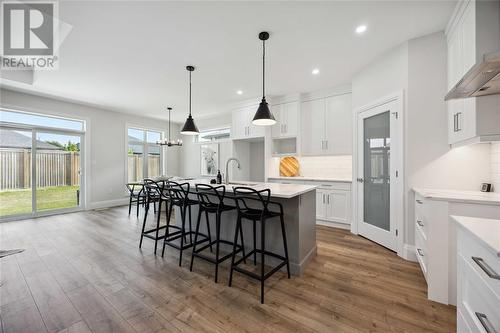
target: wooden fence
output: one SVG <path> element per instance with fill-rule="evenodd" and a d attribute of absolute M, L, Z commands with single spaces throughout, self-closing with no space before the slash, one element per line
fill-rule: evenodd
<path fill-rule="evenodd" d="M 79 172 L 80 164 L 80 156 L 79 152 L 72 152 L 52 150 L 37 150 L 36 167 L 36 187 L 63 186 L 72 186 L 79 185 L 80 181 L 80 176 Z M 26 189 L 31 187 L 31 149 L 18 149 L 0 148 L 0 190 Z M 128 155 L 128 182 L 143 180 L 143 156 L 139 154 Z M 159 155 L 148 155 L 148 177 L 159 176 L 161 168 Z"/>
<path fill-rule="evenodd" d="M 36 187 L 63 186 L 72 186 L 79 185 L 80 179 L 79 171 L 80 167 L 80 157 L 79 152 L 72 152 L 52 150 L 37 150 L 36 167 Z M 4 190 L 23 189 L 31 187 L 31 149 L 18 149 L 0 148 L 0 190 Z"/>
<path fill-rule="evenodd" d="M 128 182 L 132 182 L 139 181 L 143 179 L 143 154 L 128 154 Z M 161 175 L 160 155 L 148 155 L 148 177 L 153 177 Z"/>

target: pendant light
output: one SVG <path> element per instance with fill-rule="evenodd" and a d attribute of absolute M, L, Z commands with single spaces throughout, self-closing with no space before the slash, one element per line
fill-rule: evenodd
<path fill-rule="evenodd" d="M 172 109 L 171 107 L 167 107 L 168 113 L 169 111 L 168 130 L 168 140 L 163 140 L 157 141 L 157 144 L 162 145 L 164 145 L 168 147 L 175 146 L 182 146 L 183 142 L 179 139 L 175 140 L 171 140 L 170 136 L 171 130 L 171 113 Z"/>
<path fill-rule="evenodd" d="M 261 32 L 259 35 L 259 39 L 262 40 L 263 50 L 263 68 L 262 66 L 263 74 L 262 78 L 263 80 L 262 85 L 263 91 L 263 95 L 262 100 L 254 117 L 252 121 L 252 124 L 260 126 L 270 126 L 276 124 L 276 121 L 273 115 L 268 106 L 265 96 L 265 42 L 269 37 L 269 32 Z"/>
<path fill-rule="evenodd" d="M 195 124 L 191 114 L 191 73 L 194 71 L 195 67 L 193 66 L 187 66 L 186 68 L 189 72 L 189 115 L 181 131 L 181 134 L 186 135 L 195 135 L 199 134 L 199 131 Z"/>

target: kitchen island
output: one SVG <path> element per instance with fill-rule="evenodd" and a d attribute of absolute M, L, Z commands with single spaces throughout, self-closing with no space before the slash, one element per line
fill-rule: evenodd
<path fill-rule="evenodd" d="M 226 192 L 227 198 L 225 202 L 229 205 L 235 205 L 234 199 L 231 199 L 233 187 L 243 186 L 252 188 L 256 190 L 271 189 L 271 201 L 281 203 L 283 207 L 291 274 L 296 275 L 301 275 L 309 262 L 316 254 L 316 186 L 308 185 L 283 184 L 273 183 L 241 182 L 235 181 L 226 186 Z M 284 255 L 279 218 L 272 218 L 266 224 L 266 250 Z M 222 213 L 221 222 L 221 239 L 233 241 L 237 215 L 236 209 Z M 252 225 L 251 221 L 243 220 L 242 225 L 244 237 L 245 248 L 247 252 L 251 251 L 253 246 Z M 191 186 L 191 191 L 195 192 L 195 184 L 209 184 L 207 179 L 188 180 Z M 192 226 L 194 231 L 199 210 L 195 204 L 192 208 Z M 215 217 L 212 213 L 210 220 L 212 237 L 215 237 Z M 206 233 L 206 226 L 204 213 L 200 225 L 200 232 Z M 180 212 L 176 210 L 176 225 L 181 225 Z M 260 229 L 257 225 L 257 247 L 260 248 Z M 266 262 L 274 264 L 272 257 L 266 257 Z M 189 213 L 186 217 L 186 228 L 189 228 Z M 195 198 L 196 194 L 190 194 Z M 211 184 L 214 187 L 219 185 Z"/>

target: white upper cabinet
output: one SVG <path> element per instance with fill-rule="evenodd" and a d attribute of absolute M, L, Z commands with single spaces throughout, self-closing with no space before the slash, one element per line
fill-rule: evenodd
<path fill-rule="evenodd" d="M 232 111 L 232 118 L 231 137 L 234 139 L 239 139 L 259 137 L 265 137 L 265 126 L 256 126 L 252 124 L 252 120 L 256 111 L 257 111 L 258 106 L 252 106 Z"/>
<path fill-rule="evenodd" d="M 451 18 L 446 32 L 448 48 L 447 68 L 448 84 L 448 90 L 457 84 L 473 65 L 480 61 L 483 55 L 500 49 L 500 10 L 498 1 L 472 1 L 459 2 L 457 6 L 456 15 Z M 453 145 L 474 142 L 500 140 L 500 109 L 498 105 L 500 101 L 500 94 L 485 97 L 451 100 L 447 102 L 448 116 L 448 142 Z"/>
<path fill-rule="evenodd" d="M 351 94 L 338 95 L 340 96 L 331 97 L 326 100 L 326 150 L 328 155 L 348 155 L 352 154 L 352 109 Z"/>
<path fill-rule="evenodd" d="M 326 106 L 325 99 L 320 99 L 316 100 L 301 103 L 301 137 L 302 149 L 301 151 L 302 155 L 322 155 L 326 153 L 324 144 L 325 138 L 325 112 Z"/>
<path fill-rule="evenodd" d="M 272 129 L 272 138 L 291 137 L 295 137 L 298 135 L 299 107 L 298 102 L 292 102 L 290 103 L 280 104 L 272 106 L 271 110 L 277 122 Z"/>
<path fill-rule="evenodd" d="M 302 155 L 343 155 L 352 153 L 352 117 L 351 94 L 340 95 L 301 103 L 301 131 Z"/>

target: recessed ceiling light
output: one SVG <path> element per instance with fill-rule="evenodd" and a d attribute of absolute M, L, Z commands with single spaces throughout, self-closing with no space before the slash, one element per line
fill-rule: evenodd
<path fill-rule="evenodd" d="M 367 30 L 367 26 L 365 25 L 361 25 L 357 27 L 356 28 L 355 30 L 357 34 L 361 34 L 365 32 Z"/>
<path fill-rule="evenodd" d="M 312 74 L 315 75 L 319 74 L 320 72 L 321 71 L 317 68 L 316 68 L 312 70 Z"/>
<path fill-rule="evenodd" d="M 239 95 L 242 95 L 243 93 L 243 91 L 242 90 L 238 90 L 236 93 Z"/>

